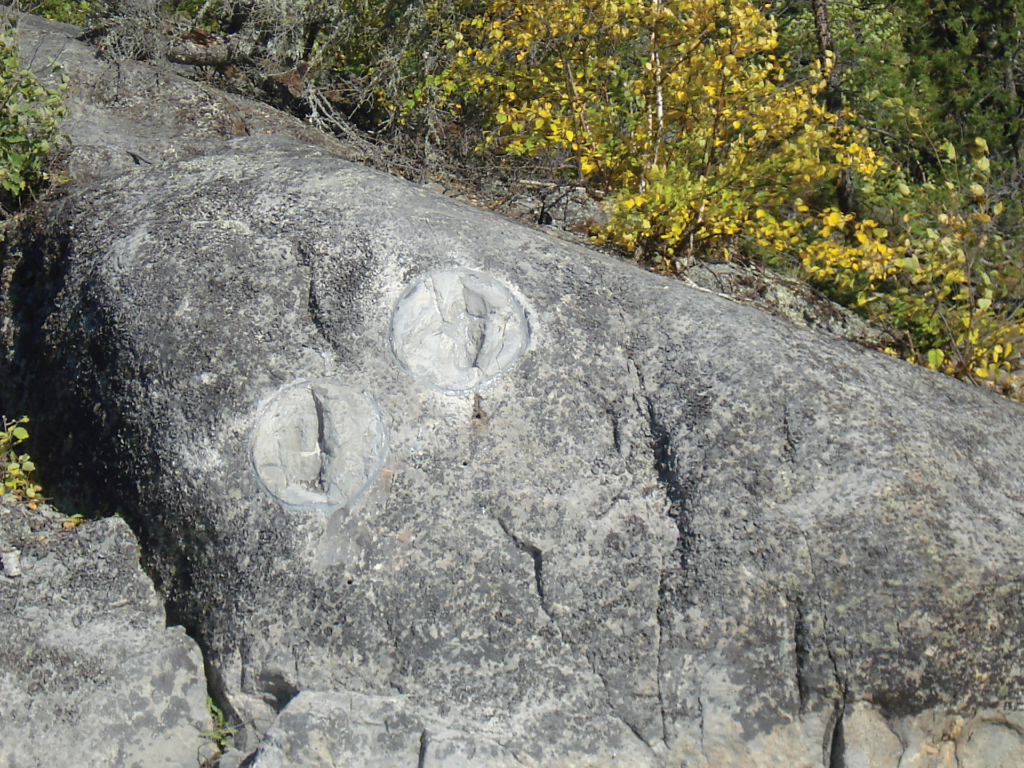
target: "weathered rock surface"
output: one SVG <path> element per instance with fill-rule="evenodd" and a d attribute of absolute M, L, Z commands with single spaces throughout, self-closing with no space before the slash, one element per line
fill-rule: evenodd
<path fill-rule="evenodd" d="M 84 172 L 60 199 L 37 208 L 7 245 L 2 405 L 8 412 L 33 414 L 39 462 L 66 503 L 119 504 L 137 532 L 171 617 L 200 637 L 215 694 L 229 709 L 258 765 L 309 764 L 596 766 L 897 766 L 949 743 L 960 760 L 985 743 L 990 756 L 1013 746 L 1024 695 L 1024 411 L 1020 406 L 878 354 L 822 337 L 338 159 L 333 149 L 255 132 L 111 175 Z M 388 440 L 386 460 L 364 493 L 339 507 L 331 494 L 334 460 L 343 455 L 332 411 L 310 383 L 323 378 L 361 394 L 382 413 Z M 526 347 L 508 365 L 492 367 L 498 326 L 513 317 L 472 289 L 456 301 L 443 289 L 396 325 L 396 307 L 425 276 L 465 271 L 491 277 L 524 310 Z M 281 504 L 261 482 L 253 452 L 256 428 L 288 386 L 308 392 L 294 440 L 282 442 L 280 487 L 304 482 L 314 501 Z M 974 739 L 946 732 L 946 712 L 976 726 Z M 121 125 L 126 146 L 147 129 Z M 985 720 L 979 705 L 1005 709 Z"/>
<path fill-rule="evenodd" d="M 136 766 L 140 768 L 196 766 L 209 741 L 200 734 L 210 727 L 202 655 L 181 627 L 166 627 L 163 605 L 140 567 L 138 545 L 124 520 L 110 518 L 82 525 L 70 531 L 35 530 L 27 541 L 19 541 L 21 575 L 0 575 L 0 757 L 0 765 L 21 768 L 68 766 Z M 7 524 L 24 515 L 16 504 L 0 506 L 0 525 L 15 530 L 25 526 Z"/>

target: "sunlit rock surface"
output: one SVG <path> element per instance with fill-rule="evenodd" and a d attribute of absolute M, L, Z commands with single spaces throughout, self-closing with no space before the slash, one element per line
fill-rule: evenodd
<path fill-rule="evenodd" d="M 314 763 L 299 733 L 322 733 L 325 760 L 396 758 L 395 765 L 444 765 L 445 755 L 470 755 L 460 764 L 546 766 L 840 766 L 847 755 L 886 766 L 890 733 L 920 733 L 920 745 L 941 743 L 946 711 L 974 723 L 980 706 L 1016 710 L 1024 704 L 1021 600 L 1024 596 L 1024 414 L 1020 406 L 873 352 L 842 344 L 344 161 L 330 141 L 314 147 L 247 105 L 248 134 L 206 136 L 198 149 L 188 126 L 160 125 L 170 152 L 104 175 L 83 152 L 78 183 L 34 211 L 7 243 L 2 404 L 7 412 L 33 414 L 39 462 L 60 501 L 123 512 L 137 533 L 172 622 L 186 625 L 203 648 L 213 694 L 240 729 L 236 741 L 262 765 Z M 332 439 L 328 423 L 346 409 L 318 408 L 312 391 L 262 425 L 282 387 L 325 380 L 357 393 L 379 411 L 388 452 L 374 453 L 379 438 Z M 944 738 L 968 760 L 978 743 L 1012 743 L 1015 719 Z M 330 503 L 293 503 L 258 469 L 276 462 Z M 110 125 L 125 105 L 91 85 L 89 107 Z M 151 140 L 141 116 L 110 138 L 112 148 Z M 362 493 L 334 492 L 331 456 L 362 456 L 340 474 Z M 307 459 L 267 462 L 260 441 L 293 430 L 278 446 Z M 87 83 L 108 78 L 65 39 Z M 130 64 L 132 83 L 158 80 L 144 64 Z M 191 86 L 164 73 L 175 94 Z M 857 740 L 875 732 L 882 747 Z"/>

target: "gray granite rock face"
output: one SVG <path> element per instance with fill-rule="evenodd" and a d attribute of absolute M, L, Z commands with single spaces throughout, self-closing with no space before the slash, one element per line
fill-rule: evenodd
<path fill-rule="evenodd" d="M 477 735 L 433 728 L 421 719 L 414 702 L 404 696 L 376 696 L 350 693 L 340 694 L 302 692 L 292 699 L 276 719 L 259 746 L 252 763 L 253 768 L 288 768 L 295 766 L 331 768 L 338 765 L 364 765 L 371 762 L 374 768 L 458 768 L 469 765 L 479 768 L 521 768 L 522 764 L 493 740 Z"/>
<path fill-rule="evenodd" d="M 1009 713 L 1024 706 L 1024 466 L 1024 413 L 1020 406 L 875 353 L 838 343 L 338 159 L 332 149 L 256 132 L 110 176 L 94 173 L 33 213 L 6 246 L 3 325 L 8 351 L 0 368 L 4 409 L 32 414 L 47 487 L 68 503 L 119 506 L 135 527 L 172 619 L 200 637 L 214 691 L 240 727 L 239 743 L 267 765 L 310 754 L 315 733 L 326 765 L 363 751 L 366 764 L 486 764 L 492 759 L 527 766 L 841 766 L 844 759 L 884 765 L 896 732 L 904 749 L 942 741 L 943 714 L 996 706 Z M 330 500 L 322 507 L 274 498 L 253 447 L 290 426 L 282 410 L 264 433 L 267 405 L 293 382 L 327 380 L 359 395 L 333 411 L 310 394 L 293 409 L 297 439 L 279 442 L 310 461 L 278 462 Z M 383 465 L 362 494 L 331 497 L 330 458 L 344 452 L 327 426 L 364 398 L 378 407 L 389 446 Z M 986 720 L 961 757 L 983 742 L 1001 750 L 1014 728 Z M 495 292 L 433 276 L 486 275 Z M 345 441 L 365 471 L 373 439 Z M 881 733 L 878 749 L 857 733 Z"/>
<path fill-rule="evenodd" d="M 206 683 L 200 650 L 180 627 L 165 628 L 163 606 L 139 565 L 139 551 L 133 535 L 123 520 L 112 518 L 82 525 L 70 531 L 48 532 L 21 543 L 22 573 L 16 578 L 4 572 L 0 581 L 0 765 L 24 768 L 43 766 L 167 767 L 196 766 L 208 740 L 200 734 L 210 726 L 206 703 Z M 18 512 L 6 507 L 0 517 L 12 517 Z"/>

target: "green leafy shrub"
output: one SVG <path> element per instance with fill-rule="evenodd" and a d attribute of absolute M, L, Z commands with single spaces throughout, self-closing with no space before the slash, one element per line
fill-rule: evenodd
<path fill-rule="evenodd" d="M 853 308 L 891 333 L 895 343 L 884 350 L 926 367 L 996 388 L 1021 400 L 1020 360 L 1024 331 L 1024 290 L 1021 255 L 1002 220 L 1007 208 L 988 187 L 988 143 L 978 137 L 968 158 L 960 158 L 949 141 L 933 149 L 942 159 L 934 180 L 912 183 L 900 167 L 884 167 L 861 190 L 866 213 L 859 217 L 829 208 L 815 214 L 802 202 L 798 207 L 811 213 L 803 221 L 765 219 L 762 234 L 752 246 L 767 261 L 777 266 L 796 263 L 799 275 L 840 303 Z"/>
<path fill-rule="evenodd" d="M 0 30 L 0 202 L 10 211 L 24 193 L 49 181 L 47 158 L 63 138 L 59 122 L 66 112 L 63 100 L 67 87 L 66 79 L 61 77 L 56 86 L 46 85 L 30 70 L 22 67 L 14 28 L 9 19 L 4 19 L 4 24 Z M 54 73 L 59 72 L 55 64 Z"/>
<path fill-rule="evenodd" d="M 88 0 L 39 0 L 38 2 L 32 3 L 26 9 L 35 14 L 57 21 L 83 26 L 87 24 L 92 5 Z"/>
<path fill-rule="evenodd" d="M 32 481 L 31 476 L 36 467 L 27 454 L 18 452 L 17 447 L 30 436 L 24 426 L 30 420 L 26 417 L 13 421 L 8 421 L 6 417 L 0 417 L 1 426 L 0 433 L 0 476 L 3 482 L 2 492 L 12 494 L 17 498 L 28 501 L 31 505 L 40 499 L 41 488 Z"/>

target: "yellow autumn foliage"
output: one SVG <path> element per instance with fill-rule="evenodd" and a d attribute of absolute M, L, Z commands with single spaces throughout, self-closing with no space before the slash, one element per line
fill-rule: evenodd
<path fill-rule="evenodd" d="M 786 85 L 784 62 L 775 56 L 777 41 L 774 21 L 752 2 L 704 0 L 491 0 L 486 14 L 465 25 L 449 75 L 485 98 L 492 111 L 491 143 L 515 154 L 560 153 L 571 161 L 581 181 L 608 194 L 611 220 L 602 238 L 645 256 L 668 259 L 677 253 L 727 253 L 737 235 L 756 229 L 755 210 L 781 208 L 848 165 L 870 175 L 879 164 L 867 144 L 822 108 L 816 96 L 824 85 L 822 69 L 813 67 L 811 81 Z"/>
<path fill-rule="evenodd" d="M 485 12 L 465 24 L 450 45 L 452 65 L 432 83 L 453 96 L 483 107 L 489 122 L 488 147 L 520 155 L 543 155 L 557 159 L 587 187 L 602 192 L 610 216 L 597 241 L 613 243 L 669 272 L 686 255 L 728 258 L 741 249 L 769 260 L 788 260 L 808 280 L 889 330 L 897 341 L 889 351 L 958 377 L 990 380 L 1012 365 L 1024 334 L 1024 316 L 992 258 L 1003 246 L 989 225 L 984 174 L 988 166 L 986 147 L 976 146 L 972 178 L 966 183 L 945 180 L 945 186 L 911 185 L 901 171 L 876 154 L 851 117 L 827 113 L 820 100 L 831 60 L 812 66 L 805 81 L 789 82 L 773 22 L 763 6 L 744 0 L 489 0 Z M 867 203 L 861 217 L 831 206 L 838 178 L 852 171 Z M 951 145 L 941 145 L 951 163 L 957 160 Z"/>

